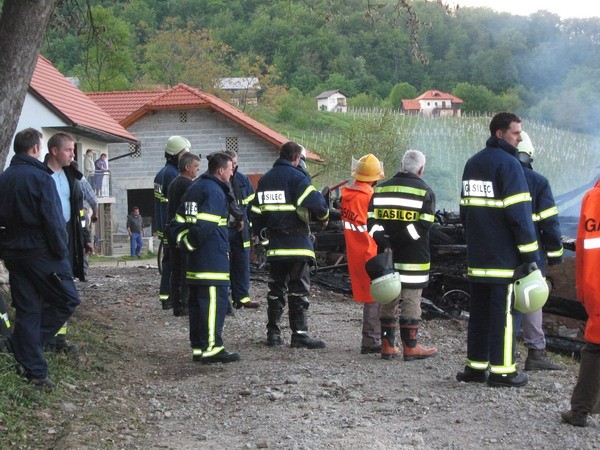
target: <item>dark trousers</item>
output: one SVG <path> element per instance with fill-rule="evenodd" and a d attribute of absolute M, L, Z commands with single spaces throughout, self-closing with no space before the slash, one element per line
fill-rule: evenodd
<path fill-rule="evenodd" d="M 467 351 L 468 364 L 471 368 L 482 370 L 489 363 L 491 373 L 513 373 L 515 369 L 513 350 L 514 346 L 513 325 L 513 318 L 511 310 L 512 296 L 512 285 L 479 283 L 470 283 L 470 314 L 468 326 Z"/>
<path fill-rule="evenodd" d="M 170 270 L 171 274 L 170 281 L 170 300 L 175 308 L 180 308 L 187 304 L 189 293 L 186 282 L 187 253 L 177 246 L 170 246 Z"/>
<path fill-rule="evenodd" d="M 230 275 L 232 298 L 233 302 L 237 303 L 244 299 L 249 299 L 250 277 L 250 253 L 249 248 L 244 248 L 243 238 L 242 233 L 234 229 L 229 229 L 230 256 Z"/>
<path fill-rule="evenodd" d="M 168 301 L 170 293 L 171 262 L 170 247 L 167 243 L 166 239 L 163 239 L 163 257 L 161 262 L 162 268 L 162 273 L 159 291 L 159 300 L 162 302 Z"/>
<path fill-rule="evenodd" d="M 189 311 L 190 340 L 193 353 L 196 354 L 201 352 L 202 357 L 207 357 L 212 356 L 220 352 L 223 348 L 222 331 L 229 301 L 228 299 L 229 285 L 216 285 L 212 286 L 198 285 L 189 285 L 190 293 L 188 305 Z"/>
<path fill-rule="evenodd" d="M 15 311 L 15 322 L 12 334 L 9 339 L 10 345 L 17 361 L 24 367 L 29 377 L 36 378 L 45 378 L 49 372 L 43 354 L 43 349 L 72 314 L 81 301 L 74 283 L 69 259 L 57 260 L 44 253 L 34 258 L 10 259 L 5 260 L 5 264 L 9 272 L 12 300 Z"/>
<path fill-rule="evenodd" d="M 600 345 L 587 342 L 581 351 L 581 359 L 578 380 L 572 394 L 571 403 L 571 409 L 576 412 L 581 413 L 595 414 L 600 413 Z"/>
<path fill-rule="evenodd" d="M 307 332 L 307 311 L 310 305 L 309 298 L 310 285 L 309 264 L 304 260 L 279 260 L 270 262 L 270 279 L 268 283 L 269 290 L 267 295 L 268 305 L 267 315 L 268 315 L 267 329 L 269 334 L 279 334 L 280 330 L 278 324 L 287 300 L 289 304 L 289 320 L 292 333 Z"/>

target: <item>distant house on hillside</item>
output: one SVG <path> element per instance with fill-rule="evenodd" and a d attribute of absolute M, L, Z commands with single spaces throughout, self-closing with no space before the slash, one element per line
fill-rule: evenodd
<path fill-rule="evenodd" d="M 114 218 L 117 233 L 126 234 L 126 217 L 132 206 L 138 206 L 142 214 L 153 216 L 154 205 L 153 182 L 155 175 L 165 164 L 164 147 L 168 138 L 173 135 L 181 135 L 190 140 L 192 152 L 206 156 L 212 152 L 228 149 L 237 152 L 240 170 L 248 176 L 255 185 L 259 177 L 272 167 L 281 145 L 290 140 L 248 116 L 224 100 L 182 84 L 169 89 L 149 91 L 128 91 L 88 93 L 89 97 L 117 121 L 141 140 L 143 147 L 143 153 L 119 161 L 112 166 L 113 190 L 117 199 Z M 110 147 L 113 153 L 124 153 L 128 150 L 122 145 L 115 145 Z M 201 162 L 201 172 L 207 170 L 207 163 L 204 157 Z M 307 158 L 319 160 L 316 155 L 309 153 Z"/>
<path fill-rule="evenodd" d="M 329 91 L 325 91 L 320 94 L 316 97 L 317 101 L 317 106 L 319 110 L 325 111 L 347 113 L 347 97 L 342 91 L 338 90 L 331 90 Z"/>
<path fill-rule="evenodd" d="M 257 104 L 257 100 L 258 92 L 261 88 L 258 77 L 239 77 L 237 78 L 222 78 L 218 80 L 217 87 L 230 95 L 231 101 L 232 104 L 237 106 L 248 105 L 252 106 Z"/>
<path fill-rule="evenodd" d="M 434 116 L 438 116 L 445 117 L 450 116 L 461 117 L 461 107 L 463 100 L 450 94 L 436 90 L 429 90 L 414 99 L 408 99 L 402 100 L 402 111 L 407 114 L 411 115 Z"/>
<path fill-rule="evenodd" d="M 47 142 L 52 135 L 58 132 L 67 132 L 75 138 L 75 160 L 79 162 L 79 168 L 83 172 L 83 158 L 86 151 L 91 148 L 94 161 L 104 152 L 110 157 L 109 144 L 116 143 L 121 145 L 120 153 L 115 154 L 140 152 L 140 141 L 78 89 L 52 65 L 50 61 L 40 56 L 38 60 L 28 89 L 23 107 L 17 126 L 17 131 L 30 127 L 37 129 L 43 133 L 43 153 L 47 153 Z M 99 203 L 98 220 L 93 231 L 101 243 L 101 251 L 108 255 L 112 255 L 112 204 L 116 203 L 111 187 L 110 173 L 102 176 L 98 199 Z M 11 144 L 7 162 L 9 163 L 13 153 Z M 90 179 L 90 184 L 95 181 Z"/>

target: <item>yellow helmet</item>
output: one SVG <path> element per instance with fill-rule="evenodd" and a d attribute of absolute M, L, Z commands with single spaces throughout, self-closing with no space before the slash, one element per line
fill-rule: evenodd
<path fill-rule="evenodd" d="M 357 180 L 362 181 L 376 181 L 384 178 L 383 163 L 378 160 L 379 159 L 372 154 L 368 154 L 360 158 L 358 161 L 352 158 L 352 172 L 351 176 Z"/>

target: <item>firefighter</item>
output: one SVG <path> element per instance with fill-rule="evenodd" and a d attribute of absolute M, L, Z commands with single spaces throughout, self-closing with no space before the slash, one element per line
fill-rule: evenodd
<path fill-rule="evenodd" d="M 267 346 L 277 346 L 283 343 L 279 324 L 286 302 L 286 293 L 289 304 L 289 321 L 292 334 L 290 347 L 314 349 L 325 348 L 325 342 L 310 337 L 308 333 L 308 316 L 310 285 L 309 266 L 316 262 L 313 244 L 308 223 L 300 217 L 306 218 L 301 209 L 312 213 L 323 229 L 327 226 L 329 214 L 328 206 L 323 196 L 315 189 L 306 173 L 299 168 L 302 148 L 299 144 L 290 141 L 281 146 L 279 156 L 271 169 L 260 178 L 251 209 L 251 217 L 254 233 L 263 239 L 268 237 L 266 252 L 270 268 L 270 279 L 268 285 Z"/>
<path fill-rule="evenodd" d="M 373 194 L 373 186 L 384 177 L 383 165 L 372 153 L 362 157 L 357 161 L 353 159 L 353 165 L 352 176 L 355 180 L 352 185 L 343 187 L 341 192 L 340 211 L 343 226 L 346 245 L 346 255 L 351 283 L 353 299 L 357 302 L 363 303 L 361 354 L 381 353 L 381 330 L 379 316 L 379 303 L 374 302 L 370 289 L 370 278 L 365 269 L 365 264 L 368 260 L 377 255 L 377 245 L 367 230 L 367 214 L 370 201 Z"/>
<path fill-rule="evenodd" d="M 583 197 L 576 241 L 576 279 L 577 297 L 583 304 L 588 315 L 584 334 L 585 344 L 581 351 L 581 358 L 578 379 L 573 391 L 571 399 L 571 409 L 561 413 L 562 419 L 569 424 L 582 427 L 587 426 L 588 415 L 600 413 L 600 272 L 598 268 L 600 264 L 600 178 L 593 187 Z"/>
<path fill-rule="evenodd" d="M 429 233 L 434 221 L 435 207 L 435 195 L 431 189 L 422 179 L 424 173 L 426 160 L 424 154 L 417 150 L 408 150 L 403 157 L 400 170 L 390 179 L 375 187 L 369 210 L 369 231 L 376 241 L 379 253 L 392 251 L 395 269 L 399 272 L 402 287 L 400 296 L 390 303 L 381 306 L 380 313 L 382 346 L 381 353 L 382 359 L 389 360 L 399 356 L 401 350 L 395 344 L 395 333 L 397 326 L 398 309 L 400 305 L 400 335 L 402 343 L 404 361 L 430 358 L 437 354 L 437 348 L 423 348 L 418 342 L 418 332 L 421 319 L 421 296 L 423 288 L 428 285 L 430 264 Z"/>
<path fill-rule="evenodd" d="M 532 167 L 534 148 L 528 135 L 523 130 L 521 134 L 522 140 L 517 147 L 518 151 L 517 156 L 522 165 L 532 199 L 532 206 L 533 216 L 539 249 L 539 257 L 537 264 L 543 275 L 546 276 L 546 258 L 549 266 L 562 263 L 563 250 L 558 212 L 548 180 L 540 174 L 534 171 Z M 515 313 L 515 334 L 519 333 L 521 320 L 522 322 L 522 335 L 524 344 L 528 349 L 528 353 L 524 367 L 524 371 L 537 370 L 560 370 L 564 368 L 545 357 L 546 341 L 542 326 L 543 316 L 542 308 L 532 313 L 525 314 Z"/>
<path fill-rule="evenodd" d="M 532 218 L 531 196 L 523 170 L 517 158 L 517 147 L 521 140 L 521 119 L 513 113 L 502 112 L 495 115 L 490 122 L 490 134 L 485 147 L 467 161 L 463 171 L 460 212 L 466 235 L 468 260 L 468 275 L 470 286 L 470 312 L 467 341 L 467 365 L 456 377 L 459 382 L 486 382 L 492 386 L 520 387 L 528 383 L 527 375 L 516 370 L 514 361 L 513 316 L 511 311 L 514 281 L 526 275 L 536 268 L 535 262 L 538 257 L 538 245 Z"/>
<path fill-rule="evenodd" d="M 163 310 L 167 310 L 173 308 L 172 303 L 169 298 L 170 290 L 170 260 L 169 243 L 164 231 L 168 215 L 168 187 L 173 180 L 178 176 L 178 159 L 184 153 L 190 150 L 191 146 L 189 140 L 181 136 L 171 136 L 166 143 L 164 153 L 166 160 L 164 167 L 158 172 L 154 179 L 154 210 L 155 224 L 157 231 L 157 235 L 163 245 L 162 273 L 159 291 L 159 298 Z"/>
<path fill-rule="evenodd" d="M 245 308 L 255 309 L 260 307 L 260 302 L 251 299 L 249 294 L 250 282 L 250 227 L 248 217 L 248 208 L 255 195 L 252 185 L 248 177 L 239 171 L 238 166 L 237 154 L 230 150 L 224 151 L 232 158 L 234 173 L 229 183 L 236 202 L 242 214 L 241 221 L 237 220 L 230 214 L 229 228 L 231 279 L 231 292 L 233 305 L 236 309 Z"/>
<path fill-rule="evenodd" d="M 240 360 L 239 354 L 227 351 L 223 345 L 222 334 L 223 326 L 227 310 L 230 279 L 229 269 L 228 206 L 233 199 L 228 183 L 233 173 L 233 166 L 231 158 L 223 152 L 213 153 L 208 162 L 208 171 L 200 176 L 184 194 L 174 220 L 170 223 L 170 233 L 176 237 L 177 244 L 189 252 L 188 256 L 186 280 L 190 290 L 188 302 L 191 346 L 193 360 L 205 363 L 228 363 Z"/>

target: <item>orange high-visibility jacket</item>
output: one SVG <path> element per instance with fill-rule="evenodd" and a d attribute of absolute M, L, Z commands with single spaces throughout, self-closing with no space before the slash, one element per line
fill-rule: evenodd
<path fill-rule="evenodd" d="M 586 325 L 584 337 L 586 341 L 596 344 L 600 344 L 600 178 L 594 187 L 586 193 L 583 197 L 576 244 L 576 283 L 578 299 L 582 301 L 589 317 Z"/>
<path fill-rule="evenodd" d="M 377 245 L 368 232 L 367 225 L 367 215 L 369 203 L 374 192 L 370 183 L 356 180 L 353 185 L 342 188 L 340 209 L 346 244 L 346 253 L 354 301 L 365 303 L 374 302 L 370 292 L 370 279 L 365 269 L 365 263 L 371 258 L 377 255 Z"/>

